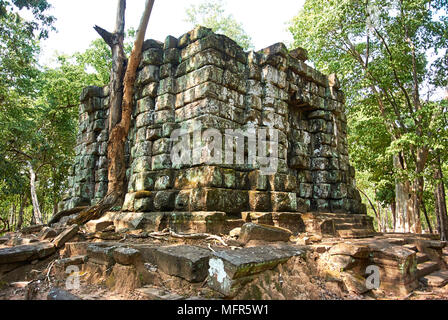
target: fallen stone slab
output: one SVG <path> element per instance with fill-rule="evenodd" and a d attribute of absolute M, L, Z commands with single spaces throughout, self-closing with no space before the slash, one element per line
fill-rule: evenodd
<path fill-rule="evenodd" d="M 294 256 L 301 256 L 305 254 L 305 250 L 298 249 L 292 246 L 279 248 L 272 246 L 261 246 L 232 251 L 222 251 L 214 253 L 209 262 L 209 272 L 208 283 L 209 287 L 228 297 L 232 297 L 236 295 L 242 285 L 251 281 L 255 275 L 267 270 L 270 270 L 281 264 L 286 262 Z"/>
<path fill-rule="evenodd" d="M 48 243 L 39 243 L 32 245 L 26 245 L 9 248 L 0 249 L 0 264 L 13 264 L 19 262 L 31 261 L 44 258 L 54 253 L 56 249 L 52 243 L 46 242 Z"/>
<path fill-rule="evenodd" d="M 448 284 L 448 270 L 443 270 L 445 271 L 438 271 L 430 274 L 420 279 L 421 282 L 427 286 L 432 287 L 442 287 Z"/>
<path fill-rule="evenodd" d="M 20 232 L 21 233 L 24 235 L 27 235 L 35 233 L 39 233 L 45 226 L 46 225 L 34 225 L 36 226 L 32 226 L 25 228 L 21 229 Z"/>
<path fill-rule="evenodd" d="M 40 232 L 38 236 L 39 239 L 41 240 L 45 240 L 52 239 L 58 236 L 59 233 L 54 229 L 49 227 L 44 227 Z"/>
<path fill-rule="evenodd" d="M 43 259 L 51 255 L 56 252 L 56 248 L 54 244 L 50 242 L 42 242 L 35 245 L 34 245 L 36 248 L 37 256 L 30 257 L 34 260 L 37 259 Z"/>
<path fill-rule="evenodd" d="M 47 300 L 60 301 L 77 301 L 82 300 L 82 299 L 74 295 L 69 292 L 62 289 L 56 288 L 52 288 L 48 294 L 47 299 Z"/>
<path fill-rule="evenodd" d="M 69 227 L 63 232 L 54 239 L 53 242 L 57 248 L 61 248 L 62 247 L 69 241 L 74 237 L 75 237 L 79 230 L 79 228 L 77 225 L 73 225 Z"/>
<path fill-rule="evenodd" d="M 438 263 L 433 261 L 428 261 L 417 265 L 417 278 L 421 278 L 440 270 L 440 267 Z"/>
<path fill-rule="evenodd" d="M 364 245 L 359 245 L 348 243 L 340 243 L 335 246 L 334 246 L 329 250 L 329 254 L 332 255 L 337 255 L 350 256 L 356 258 L 368 258 L 369 254 L 369 250 L 368 246 Z"/>
<path fill-rule="evenodd" d="M 140 252 L 141 251 L 136 250 L 136 249 L 120 247 L 120 248 L 115 249 L 113 252 L 113 257 L 116 262 L 122 265 L 128 266 L 129 265 L 135 265 L 140 261 L 142 256 Z"/>
<path fill-rule="evenodd" d="M 181 246 L 167 247 L 159 248 L 154 252 L 156 263 L 160 271 L 170 275 L 179 277 L 193 283 L 203 282 L 207 277 L 208 264 L 211 253 L 209 250 L 193 246 L 183 245 Z"/>
<path fill-rule="evenodd" d="M 286 229 L 267 225 L 263 225 L 251 223 L 247 223 L 241 228 L 240 239 L 243 243 L 247 243 L 253 240 L 262 240 L 268 242 L 288 242 L 292 236 L 292 232 Z"/>
<path fill-rule="evenodd" d="M 92 220 L 85 224 L 85 227 L 88 233 L 92 233 L 101 232 L 105 230 L 109 227 L 114 225 L 113 221 L 109 220 L 100 219 L 98 220 Z"/>

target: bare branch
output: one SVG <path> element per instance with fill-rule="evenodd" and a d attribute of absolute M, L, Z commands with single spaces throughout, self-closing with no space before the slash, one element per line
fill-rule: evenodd
<path fill-rule="evenodd" d="M 115 42 L 115 35 L 102 28 L 96 25 L 95 26 L 94 28 L 97 32 L 107 44 L 112 48 Z"/>

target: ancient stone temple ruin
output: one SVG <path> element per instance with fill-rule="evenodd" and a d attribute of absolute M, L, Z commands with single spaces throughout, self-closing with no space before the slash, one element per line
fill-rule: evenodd
<path fill-rule="evenodd" d="M 245 52 L 233 41 L 225 36 L 212 33 L 209 29 L 199 27 L 177 39 L 169 36 L 164 43 L 152 40 L 146 41 L 136 84 L 133 124 L 128 140 L 128 192 L 121 212 L 115 214 L 122 221 L 137 221 L 156 228 L 168 225 L 181 230 L 185 228 L 219 233 L 248 221 L 285 226 L 297 233 L 316 227 L 318 213 L 351 215 L 361 227 L 372 227 L 355 184 L 355 172 L 349 163 L 347 144 L 347 124 L 344 112 L 344 95 L 336 75 L 327 76 L 306 64 L 307 52 L 300 48 L 290 51 L 280 42 L 258 52 Z M 105 196 L 107 190 L 108 88 L 90 87 L 83 90 L 79 115 L 80 126 L 76 151 L 76 161 L 69 179 L 70 189 L 62 204 L 64 209 L 93 204 Z M 194 151 L 207 145 L 206 129 L 213 129 L 222 133 L 222 139 L 213 139 L 223 147 L 222 160 L 212 164 L 201 158 L 185 163 L 173 163 L 173 152 L 177 142 L 172 135 L 179 130 L 188 136 L 188 145 Z M 256 136 L 257 149 L 250 148 L 250 138 L 244 139 L 244 161 L 224 161 L 229 149 L 226 131 L 257 132 L 263 129 L 269 129 L 264 137 Z M 263 166 L 248 160 L 254 152 L 260 152 L 260 143 L 272 153 L 273 132 L 278 140 L 275 171 L 270 174 L 263 173 Z M 334 233 L 334 226 L 318 226 L 325 232 Z M 199 140 L 194 139 L 199 131 Z"/>
<path fill-rule="evenodd" d="M 375 232 L 355 185 L 355 173 L 348 160 L 344 98 L 336 76 L 326 76 L 306 64 L 307 54 L 303 49 L 288 50 L 280 43 L 257 52 L 245 52 L 229 38 L 200 27 L 178 38 L 168 37 L 164 43 L 152 40 L 146 41 L 136 83 L 133 119 L 127 145 L 127 195 L 122 207 L 112 209 L 101 218 L 79 225 L 72 221 L 88 206 L 97 203 L 106 195 L 108 187 L 107 145 L 108 141 L 109 93 L 107 88 L 89 87 L 82 91 L 76 161 L 69 179 L 69 190 L 58 212 L 46 226 L 35 226 L 0 237 L 0 282 L 28 281 L 25 297 L 45 291 L 34 285 L 45 285 L 52 275 L 55 285 L 65 287 L 73 272 L 82 271 L 81 288 L 75 292 L 90 300 L 93 286 L 109 297 L 120 291 L 128 299 L 158 300 L 201 299 L 275 300 L 294 299 L 341 299 L 362 298 L 364 294 L 383 298 L 391 293 L 404 297 L 422 284 L 432 290 L 440 287 L 444 298 L 448 289 L 448 255 L 447 244 L 434 235 L 388 234 Z M 49 298 L 57 300 L 58 289 L 49 291 Z"/>

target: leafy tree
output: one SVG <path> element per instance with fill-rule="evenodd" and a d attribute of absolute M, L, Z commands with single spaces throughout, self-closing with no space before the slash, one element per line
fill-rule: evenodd
<path fill-rule="evenodd" d="M 35 110 L 32 103 L 37 94 L 35 84 L 39 74 L 36 61 L 36 57 L 39 51 L 37 39 L 34 33 L 40 32 L 39 36 L 45 37 L 47 32 L 46 25 L 48 21 L 43 11 L 39 9 L 43 6 L 44 11 L 46 2 L 33 3 L 28 1 L 0 1 L 0 8 L 0 134 L 1 166 L 2 179 L 1 189 L 3 193 L 11 195 L 15 192 L 23 191 L 24 168 L 27 164 L 24 158 L 26 154 L 24 149 L 25 141 L 30 138 L 35 127 L 32 120 Z M 24 20 L 16 11 L 24 8 L 31 9 L 37 21 L 43 21 L 43 26 L 39 26 L 34 22 Z"/>
<path fill-rule="evenodd" d="M 195 26 L 201 25 L 210 28 L 214 32 L 223 34 L 236 41 L 243 49 L 247 50 L 253 48 L 252 41 L 249 35 L 246 34 L 241 24 L 230 14 L 226 14 L 224 7 L 224 2 L 221 0 L 207 0 L 198 5 L 193 5 L 187 9 L 187 16 L 186 21 Z"/>
<path fill-rule="evenodd" d="M 378 161 L 355 155 L 361 150 L 377 150 L 376 143 L 384 144 L 379 153 L 374 153 L 380 162 L 387 161 L 385 168 L 393 168 L 395 183 L 396 231 L 421 232 L 420 212 L 422 207 L 427 169 L 432 166 L 433 152 L 441 147 L 439 136 L 432 125 L 444 112 L 443 103 L 438 99 L 431 99 L 430 93 L 446 84 L 439 75 L 443 59 L 434 59 L 433 53 L 445 57 L 448 46 L 447 28 L 448 19 L 445 13 L 448 8 L 446 1 L 412 0 L 346 0 L 334 1 L 307 0 L 303 9 L 289 27 L 295 38 L 295 44 L 307 48 L 317 67 L 329 73 L 335 72 L 341 75 L 344 88 L 347 93 L 347 103 L 352 124 L 358 126 L 363 119 L 368 118 L 376 119 L 382 125 L 373 127 L 367 132 L 368 138 L 356 141 L 362 141 L 362 146 L 351 145 L 352 149 L 351 154 L 354 159 L 366 163 L 370 172 L 375 173 Z M 361 129 L 355 127 L 350 133 L 363 134 Z M 385 170 L 384 177 L 388 174 L 389 170 Z"/>
<path fill-rule="evenodd" d="M 55 18 L 47 13 L 51 6 L 47 0 L 0 0 L 0 19 L 4 19 L 13 16 L 21 19 L 18 11 L 25 10 L 32 13 L 34 20 L 28 21 L 23 20 L 22 23 L 23 31 L 29 34 L 38 33 L 38 38 L 40 39 L 49 37 L 49 31 L 54 30 L 53 25 L 55 21 Z"/>

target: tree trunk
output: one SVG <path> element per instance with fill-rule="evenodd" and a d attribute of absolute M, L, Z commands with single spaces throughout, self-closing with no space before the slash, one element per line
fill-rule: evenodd
<path fill-rule="evenodd" d="M 33 208 L 33 210 L 34 222 L 39 225 L 43 224 L 42 215 L 41 211 L 40 211 L 38 199 L 36 191 L 36 175 L 33 169 L 31 164 L 29 162 L 28 167 L 29 165 L 30 179 L 30 190 Z"/>
<path fill-rule="evenodd" d="M 396 215 L 396 203 L 395 201 L 391 204 L 390 208 L 391 206 L 391 211 L 393 222 L 393 226 L 392 224 L 393 230 L 394 232 L 396 229 L 397 220 Z"/>
<path fill-rule="evenodd" d="M 109 88 L 110 86 L 109 121 L 109 135 L 113 128 L 118 124 L 121 119 L 121 109 L 123 93 L 123 81 L 126 69 L 126 65 L 127 61 L 124 50 L 125 18 L 126 4 L 126 0 L 119 0 L 118 3 L 116 21 L 116 26 L 113 34 L 98 26 L 93 27 L 110 47 L 112 52 L 112 67 Z"/>
<path fill-rule="evenodd" d="M 413 214 L 410 216 L 411 232 L 418 234 L 422 234 L 421 219 L 420 212 L 422 208 L 424 188 L 424 179 L 422 175 L 426 166 L 429 152 L 426 147 L 422 147 L 417 149 L 416 169 L 415 172 L 417 177 L 414 181 L 412 199 L 413 197 Z"/>
<path fill-rule="evenodd" d="M 123 88 L 122 94 L 116 91 L 116 87 L 112 88 L 111 95 L 116 94 L 115 97 L 122 96 L 121 111 L 121 117 L 117 125 L 112 125 L 119 118 L 113 115 L 110 119 L 110 132 L 108 144 L 108 193 L 106 197 L 95 206 L 80 213 L 79 215 L 72 223 L 82 224 L 90 220 L 99 218 L 108 210 L 114 206 L 121 206 L 123 202 L 126 191 L 126 174 L 125 145 L 130 130 L 133 107 L 134 86 L 138 67 L 141 61 L 143 44 L 150 17 L 155 0 L 146 0 L 145 8 L 140 23 L 136 36 L 133 49 L 127 65 L 123 69 L 125 69 L 124 80 L 120 82 Z M 116 68 L 112 70 L 112 79 L 117 79 L 121 77 L 119 73 L 121 64 L 121 51 L 124 55 L 123 42 L 116 38 L 118 34 L 112 34 L 96 26 L 95 28 L 98 32 L 114 51 L 114 46 L 119 46 L 119 53 L 116 57 L 119 61 L 113 61 Z M 124 17 L 126 4 L 126 0 L 119 0 L 117 18 L 117 30 L 124 30 Z M 111 113 L 120 112 L 117 110 L 111 110 Z"/>
<path fill-rule="evenodd" d="M 146 31 L 154 3 L 154 0 L 147 0 L 137 33 L 134 45 L 125 74 L 121 120 L 112 130 L 109 140 L 108 150 L 109 168 L 108 166 L 109 177 L 108 194 L 118 195 L 118 199 L 122 201 L 124 197 L 126 176 L 125 145 L 129 132 L 131 124 L 131 119 L 133 107 L 134 86 L 136 78 L 137 69 L 141 61 L 143 44 Z"/>
<path fill-rule="evenodd" d="M 8 221 L 9 229 L 12 230 L 13 230 L 15 224 L 16 216 L 16 205 L 15 201 L 12 205 L 11 209 L 10 207 L 9 223 Z"/>
<path fill-rule="evenodd" d="M 395 187 L 396 199 L 396 219 L 395 232 L 404 233 L 410 233 L 410 223 L 409 218 L 413 213 L 413 205 L 411 195 L 411 187 L 409 181 L 403 181 L 399 179 L 396 179 Z M 403 165 L 402 160 L 399 155 L 394 156 L 394 165 L 399 171 L 404 169 Z"/>
<path fill-rule="evenodd" d="M 446 241 L 448 240 L 448 219 L 446 203 L 446 197 L 445 188 L 443 180 L 443 174 L 440 161 L 440 157 L 438 157 L 437 162 L 435 166 L 435 170 L 434 177 L 436 179 L 437 183 L 434 194 L 435 194 L 435 200 L 436 206 L 435 204 L 437 218 L 438 222 L 438 228 L 441 240 Z"/>
<path fill-rule="evenodd" d="M 424 201 L 422 201 L 422 207 L 425 217 L 429 230 L 430 234 L 433 234 L 434 233 L 433 230 L 430 219 L 429 220 L 429 216 L 427 212 L 426 206 Z"/>
<path fill-rule="evenodd" d="M 27 199 L 28 201 L 26 192 L 24 196 L 23 196 L 19 211 L 18 216 L 17 224 L 16 229 L 16 230 L 20 230 L 22 229 L 23 221 L 24 210 L 26 206 L 27 201 Z"/>

